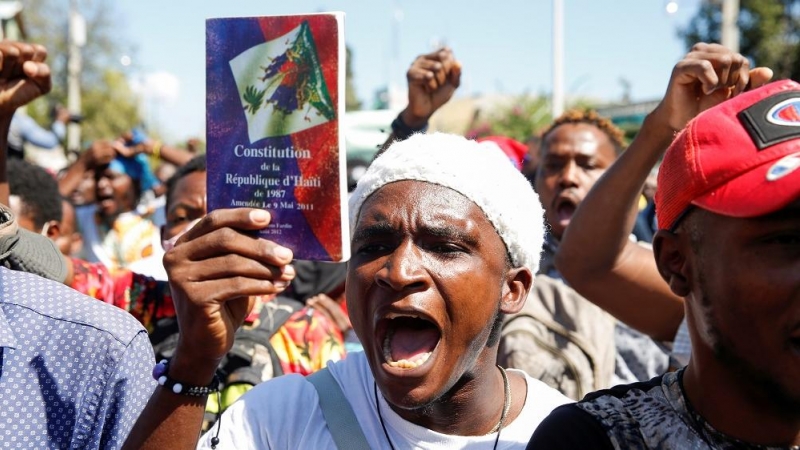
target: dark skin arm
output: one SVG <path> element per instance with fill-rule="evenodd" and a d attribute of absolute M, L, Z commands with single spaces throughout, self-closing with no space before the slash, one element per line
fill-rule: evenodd
<path fill-rule="evenodd" d="M 448 48 L 444 48 L 431 53 L 418 56 L 414 61 L 406 74 L 408 85 L 408 105 L 400 114 L 402 121 L 411 128 L 419 128 L 425 125 L 433 114 L 443 105 L 449 101 L 460 84 L 461 70 L 461 64 L 455 58 L 452 51 Z M 378 154 L 386 150 L 399 137 L 392 133 L 381 147 Z"/>
<path fill-rule="evenodd" d="M 676 132 L 699 113 L 745 90 L 766 83 L 773 76 L 769 69 L 759 68 L 750 70 L 747 59 L 716 44 L 697 44 L 674 68 L 665 97 L 654 111 L 648 115 L 639 134 L 630 146 L 597 182 L 580 205 L 562 239 L 556 259 L 556 265 L 570 285 L 585 297 L 627 324 L 657 340 L 672 341 L 684 316 L 683 299 L 673 294 L 658 272 L 652 250 L 631 242 L 628 237 L 635 221 L 638 201 L 649 172 L 664 154 Z"/>
<path fill-rule="evenodd" d="M 194 156 L 193 154 L 186 150 L 176 147 L 165 145 L 161 145 L 159 153 L 161 159 L 165 161 L 173 164 L 179 167 L 189 162 Z M 149 155 L 153 154 L 155 143 L 150 143 L 150 145 L 146 145 L 144 151 Z"/>
<path fill-rule="evenodd" d="M 0 203 L 8 205 L 9 201 L 9 188 L 6 169 L 6 161 L 8 149 L 8 134 L 12 117 L 16 109 L 49 92 L 51 88 L 50 68 L 44 62 L 48 53 L 43 46 L 10 41 L 0 41 Z"/>
<path fill-rule="evenodd" d="M 121 139 L 116 142 L 119 144 L 119 151 L 122 156 L 130 157 L 140 153 L 143 153 L 149 156 L 153 155 L 158 148 L 158 157 L 167 162 L 179 167 L 189 162 L 195 155 L 187 150 L 176 147 L 165 145 L 160 141 L 149 139 L 138 145 L 128 147 L 124 145 L 125 140 L 130 138 L 130 132 L 126 135 L 123 135 Z"/>
<path fill-rule="evenodd" d="M 118 145 L 110 141 L 101 140 L 93 142 L 87 150 L 81 153 L 77 160 L 71 165 L 65 171 L 58 181 L 59 187 L 59 191 L 63 197 L 68 197 L 74 190 L 78 188 L 86 172 L 93 170 L 98 167 L 108 165 L 116 156 L 118 152 Z"/>
<path fill-rule="evenodd" d="M 270 241 L 249 236 L 245 231 L 265 228 L 269 222 L 269 214 L 263 210 L 243 208 L 213 211 L 178 240 L 175 247 L 165 254 L 164 263 L 169 279 L 181 334 L 175 354 L 170 364 L 169 377 L 190 385 L 207 385 L 211 382 L 217 365 L 233 344 L 234 335 L 253 306 L 253 296 L 280 293 L 294 276 L 291 252 Z M 158 387 L 133 428 L 123 448 L 128 449 L 195 449 L 198 440 L 207 399 L 175 394 L 168 390 Z"/>

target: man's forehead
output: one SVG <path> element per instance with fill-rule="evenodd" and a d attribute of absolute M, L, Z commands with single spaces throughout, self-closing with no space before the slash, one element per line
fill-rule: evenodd
<path fill-rule="evenodd" d="M 753 217 L 736 217 L 718 213 L 701 207 L 692 207 L 680 223 L 691 215 L 692 216 L 705 217 L 710 218 L 715 221 L 732 222 L 767 223 L 783 221 L 800 221 L 800 198 L 797 198 L 784 207 L 776 211 L 759 216 Z"/>
<path fill-rule="evenodd" d="M 428 222 L 448 222 L 456 224 L 462 222 L 465 217 L 476 212 L 485 218 L 478 205 L 457 191 L 437 184 L 413 180 L 404 180 L 382 186 L 369 196 L 363 204 L 356 229 L 363 219 L 374 221 L 388 220 L 395 213 L 400 213 L 422 219 Z"/>
<path fill-rule="evenodd" d="M 582 123 L 576 124 L 564 124 L 559 126 L 547 135 L 546 139 L 541 148 L 541 154 L 545 155 L 565 153 L 578 153 L 591 156 L 595 154 L 606 145 L 613 153 L 613 146 L 610 140 L 606 134 L 594 125 Z"/>
<path fill-rule="evenodd" d="M 389 196 L 395 205 L 401 205 L 410 209 L 422 209 L 429 204 L 439 204 L 467 209 L 473 207 L 478 208 L 477 204 L 455 189 L 431 182 L 416 180 L 400 180 L 395 182 L 388 183 L 375 190 L 364 202 L 362 209 L 371 208 L 382 205 Z"/>

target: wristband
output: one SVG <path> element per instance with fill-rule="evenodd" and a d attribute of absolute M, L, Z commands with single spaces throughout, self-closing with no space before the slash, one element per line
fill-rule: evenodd
<path fill-rule="evenodd" d="M 158 159 L 160 158 L 160 152 L 162 147 L 162 143 L 161 141 L 157 141 L 153 144 L 152 151 L 152 156 L 153 156 Z"/>
<path fill-rule="evenodd" d="M 400 113 L 391 124 L 392 131 L 396 138 L 403 141 L 415 133 L 427 131 L 428 127 L 427 120 L 424 125 L 418 128 L 413 128 L 406 124 L 402 119 Z"/>
<path fill-rule="evenodd" d="M 219 389 L 220 381 L 215 372 L 215 374 L 210 385 L 206 386 L 196 386 L 186 385 L 168 377 L 169 359 L 162 359 L 154 368 L 152 373 L 153 377 L 158 383 L 176 394 L 199 397 L 203 397 L 213 393 L 217 393 L 217 404 L 221 405 L 220 393 Z M 219 436 L 221 428 L 221 424 L 222 416 L 220 411 L 220 415 L 217 420 L 217 430 L 215 436 L 211 438 L 210 442 L 212 450 L 216 449 L 220 441 Z"/>
<path fill-rule="evenodd" d="M 175 394 L 202 397 L 210 394 L 219 392 L 219 379 L 216 374 L 208 386 L 198 386 L 188 385 L 175 380 L 169 377 L 168 373 L 169 367 L 169 360 L 164 359 L 155 366 L 152 372 L 153 378 L 162 386 L 170 390 Z"/>

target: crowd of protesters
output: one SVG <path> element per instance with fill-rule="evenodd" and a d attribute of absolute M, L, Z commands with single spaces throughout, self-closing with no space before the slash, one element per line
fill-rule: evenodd
<path fill-rule="evenodd" d="M 772 72 L 716 44 L 697 44 L 674 68 L 664 96 L 630 144 L 611 121 L 590 110 L 569 110 L 525 144 L 500 135 L 477 140 L 426 130 L 431 117 L 459 88 L 463 68 L 449 48 L 419 56 L 408 69 L 408 105 L 390 125 L 392 132 L 371 163 L 362 162 L 350 178 L 351 260 L 340 264 L 293 261 L 292 250 L 252 234 L 271 223 L 268 211 L 246 208 L 207 210 L 206 159 L 192 144 L 182 148 L 164 144 L 138 129 L 91 143 L 66 167 L 56 173 L 23 159 L 25 135 L 38 126 L 20 108 L 51 89 L 46 49 L 38 45 L 1 41 L 0 58 L 0 443 L 7 448 L 258 448 L 733 449 L 800 448 L 800 84 L 787 80 L 771 82 Z M 39 127 L 37 139 L 62 140 L 70 116 L 60 109 L 50 130 Z"/>

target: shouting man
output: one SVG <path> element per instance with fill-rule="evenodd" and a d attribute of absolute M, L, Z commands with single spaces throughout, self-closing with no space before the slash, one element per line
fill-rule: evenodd
<path fill-rule="evenodd" d="M 739 95 L 747 86 L 758 86 L 771 76 L 767 70 L 750 68 L 745 57 L 728 54 L 719 46 L 698 44 L 689 56 L 676 67 L 659 116 L 672 124 L 708 105 L 719 103 L 691 120 L 671 144 L 660 167 L 656 203 L 659 230 L 654 239 L 654 254 L 658 271 L 674 295 L 684 299 L 692 352 L 687 367 L 644 383 L 622 386 L 592 394 L 576 405 L 558 408 L 533 435 L 530 448 L 566 449 L 691 448 L 798 448 L 800 444 L 800 175 L 800 84 L 790 81 L 776 82 Z M 656 145 L 659 139 L 647 135 L 643 139 Z"/>
<path fill-rule="evenodd" d="M 352 253 L 346 284 L 350 319 L 365 350 L 327 368 L 343 392 L 346 405 L 357 411 L 357 423 L 369 448 L 519 448 L 525 445 L 533 429 L 549 411 L 569 399 L 522 372 L 502 369 L 495 364 L 502 316 L 517 312 L 523 305 L 536 271 L 544 235 L 541 206 L 529 183 L 500 153 L 460 137 L 439 134 L 417 135 L 395 144 L 373 163 L 350 198 Z M 214 211 L 181 238 L 165 258 L 182 332 L 181 340 L 164 378 L 166 386 L 210 386 L 218 359 L 226 353 L 235 332 L 250 306 L 243 296 L 282 289 L 293 274 L 290 251 L 268 241 L 253 238 L 243 230 L 266 227 L 270 217 L 262 210 L 239 209 Z M 329 416 L 323 415 L 314 386 L 300 376 L 286 376 L 263 384 L 250 391 L 222 417 L 218 438 L 213 428 L 200 445 L 224 448 L 334 448 Z M 196 443 L 205 399 L 183 395 L 162 387 L 158 389 L 128 442 L 134 448 L 193 448 Z"/>

